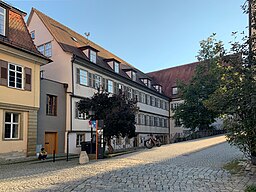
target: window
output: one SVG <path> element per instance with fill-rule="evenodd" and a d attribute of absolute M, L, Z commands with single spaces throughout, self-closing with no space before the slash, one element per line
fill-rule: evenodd
<path fill-rule="evenodd" d="M 163 125 L 163 119 L 161 118 L 159 118 L 159 127 L 162 127 Z"/>
<path fill-rule="evenodd" d="M 172 90 L 172 95 L 177 95 L 178 93 L 178 88 L 177 87 L 173 87 Z"/>
<path fill-rule="evenodd" d="M 108 81 L 108 91 L 109 93 L 113 93 L 113 81 L 109 80 Z"/>
<path fill-rule="evenodd" d="M 157 126 L 157 117 L 154 117 L 154 126 Z"/>
<path fill-rule="evenodd" d="M 20 118 L 20 114 L 16 113 L 14 113 L 6 112 L 5 115 L 5 127 L 4 138 L 7 139 L 18 139 L 19 137 L 19 126 Z"/>
<path fill-rule="evenodd" d="M 97 89 L 101 87 L 102 77 L 98 75 L 94 75 L 95 81 L 94 88 L 96 88 Z"/>
<path fill-rule="evenodd" d="M 165 111 L 166 109 L 166 102 L 164 100 L 162 103 L 162 107 Z"/>
<path fill-rule="evenodd" d="M 164 119 L 164 127 L 168 127 L 167 124 L 167 119 Z"/>
<path fill-rule="evenodd" d="M 31 32 L 30 34 L 33 41 L 35 38 L 35 31 L 31 31 Z"/>
<path fill-rule="evenodd" d="M 151 96 L 151 105 L 154 106 L 155 106 L 155 97 Z"/>
<path fill-rule="evenodd" d="M 114 63 L 114 71 L 117 73 L 119 73 L 119 63 L 115 62 Z"/>
<path fill-rule="evenodd" d="M 46 115 L 57 116 L 57 96 L 49 95 L 47 95 L 47 102 L 46 111 Z"/>
<path fill-rule="evenodd" d="M 150 125 L 150 119 L 148 115 L 146 117 L 146 125 Z"/>
<path fill-rule="evenodd" d="M 0 7 L 0 35 L 1 35 L 5 36 L 5 32 L 6 18 L 6 10 L 4 8 Z"/>
<path fill-rule="evenodd" d="M 13 64 L 9 64 L 8 67 L 8 86 L 11 87 L 18 88 L 20 89 L 24 87 L 22 87 L 23 79 L 23 68 L 21 66 Z"/>
<path fill-rule="evenodd" d="M 177 109 L 177 108 L 179 105 L 179 103 L 172 103 L 171 105 L 171 109 L 172 111 L 176 109 Z"/>
<path fill-rule="evenodd" d="M 141 114 L 141 125 L 145 125 L 145 115 L 143 114 Z"/>
<path fill-rule="evenodd" d="M 86 113 L 81 113 L 78 109 L 78 102 L 76 102 L 75 105 L 76 109 L 75 107 L 76 112 L 75 110 L 76 114 L 76 118 L 78 119 L 85 120 L 89 118 L 87 116 Z"/>
<path fill-rule="evenodd" d="M 181 120 L 179 119 L 175 119 L 175 127 L 180 127 L 181 125 Z"/>
<path fill-rule="evenodd" d="M 80 69 L 79 72 L 79 81 L 81 85 L 83 85 L 87 86 L 88 84 L 87 77 L 88 79 L 88 72 L 84 70 Z"/>
<path fill-rule="evenodd" d="M 128 94 L 128 98 L 132 98 L 132 92 L 133 92 L 132 88 L 128 87 L 127 86 Z"/>
<path fill-rule="evenodd" d="M 147 95 L 146 100 L 148 105 L 152 104 L 151 103 L 151 99 L 150 95 Z"/>
<path fill-rule="evenodd" d="M 79 147 L 80 147 L 82 142 L 85 141 L 85 135 L 83 134 L 77 134 L 76 141 L 76 146 Z"/>
<path fill-rule="evenodd" d="M 141 93 L 141 101 L 142 103 L 146 103 L 146 101 L 145 94 L 143 93 Z"/>
<path fill-rule="evenodd" d="M 90 51 L 90 61 L 94 63 L 96 63 L 96 55 L 97 55 L 95 51 L 91 50 Z"/>
<path fill-rule="evenodd" d="M 160 99 L 156 98 L 156 105 L 159 109 L 160 107 Z"/>
<path fill-rule="evenodd" d="M 136 72 L 133 71 L 131 72 L 132 76 L 132 80 L 135 81 L 136 81 Z"/>
<path fill-rule="evenodd" d="M 52 47 L 51 42 L 47 42 L 49 43 L 46 43 L 37 47 L 38 51 L 47 57 L 51 57 L 52 55 Z"/>

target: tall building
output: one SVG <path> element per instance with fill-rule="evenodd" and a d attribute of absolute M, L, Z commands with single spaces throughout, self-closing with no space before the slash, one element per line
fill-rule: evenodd
<path fill-rule="evenodd" d="M 115 149 L 126 147 L 142 146 L 150 133 L 162 137 L 163 141 L 169 142 L 169 97 L 162 92 L 162 86 L 149 76 L 110 52 L 60 23 L 33 8 L 28 19 L 27 24 L 32 37 L 34 38 L 34 42 L 40 52 L 53 61 L 50 65 L 41 66 L 41 70 L 44 78 L 67 84 L 66 103 L 66 148 L 71 153 L 79 153 L 81 140 L 90 141 L 91 137 L 91 129 L 88 118 L 79 113 L 77 107 L 77 103 L 82 99 L 86 97 L 91 97 L 96 92 L 98 88 L 107 90 L 110 94 L 116 94 L 121 90 L 130 98 L 138 100 L 139 113 L 137 114 L 136 137 L 131 140 L 128 139 L 114 138 L 112 142 Z M 52 114 L 51 118 L 55 118 L 59 114 Z M 54 104 L 53 99 L 53 106 L 59 106 Z"/>

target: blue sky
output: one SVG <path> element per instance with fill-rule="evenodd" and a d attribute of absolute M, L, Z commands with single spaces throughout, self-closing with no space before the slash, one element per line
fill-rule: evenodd
<path fill-rule="evenodd" d="M 246 0 L 6 0 L 6 2 L 28 13 L 34 7 L 49 16 L 79 33 L 91 32 L 89 39 L 115 54 L 142 71 L 147 72 L 153 71 L 189 63 L 196 61 L 195 57 L 199 49 L 199 41 L 205 39 L 213 33 L 217 33 L 217 37 L 226 44 L 232 39 L 231 34 L 232 31 L 246 31 L 246 27 L 248 22 L 247 15 L 243 14 L 240 7 Z"/>

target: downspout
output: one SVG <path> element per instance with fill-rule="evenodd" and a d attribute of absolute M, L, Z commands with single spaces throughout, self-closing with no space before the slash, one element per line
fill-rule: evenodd
<path fill-rule="evenodd" d="M 72 77 L 72 91 L 70 95 L 70 129 L 67 133 L 67 155 L 66 159 L 68 162 L 69 147 L 69 135 L 72 131 L 72 96 L 74 93 L 74 80 L 73 71 L 74 61 L 76 57 L 77 56 L 73 54 L 72 58 L 71 59 L 71 65 L 72 69 L 71 67 Z"/>

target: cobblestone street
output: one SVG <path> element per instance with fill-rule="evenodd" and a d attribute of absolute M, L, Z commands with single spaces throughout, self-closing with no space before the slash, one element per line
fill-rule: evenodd
<path fill-rule="evenodd" d="M 101 191 L 172 191 L 188 191 L 192 192 L 199 191 L 224 191 L 243 191 L 246 185 L 256 182 L 255 177 L 248 175 L 244 176 L 232 175 L 221 168 L 224 164 L 234 159 L 240 159 L 244 156 L 235 148 L 230 146 L 225 142 L 225 136 L 218 136 L 209 138 L 167 145 L 157 148 L 141 150 L 135 153 L 125 155 L 109 159 L 94 161 L 84 165 L 78 165 L 78 159 L 74 159 L 68 162 L 64 161 L 50 162 L 22 163 L 10 165 L 1 165 L 0 172 L 0 191 Z"/>

